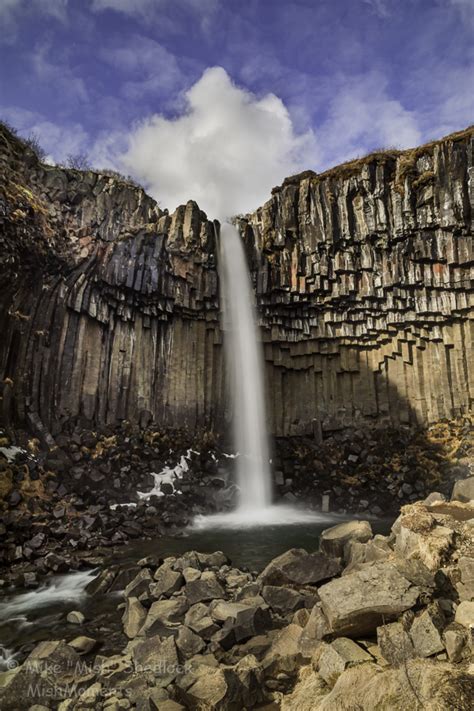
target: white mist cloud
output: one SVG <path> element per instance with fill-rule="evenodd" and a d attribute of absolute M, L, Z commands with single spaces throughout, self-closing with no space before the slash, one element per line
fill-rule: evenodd
<path fill-rule="evenodd" d="M 296 135 L 290 116 L 282 101 L 271 93 L 261 98 L 235 85 L 222 67 L 214 67 L 206 70 L 202 76 L 185 94 L 186 110 L 181 116 L 171 120 L 157 114 L 144 121 L 130 136 L 129 148 L 121 161 L 126 170 L 143 182 L 162 205 L 171 209 L 193 198 L 210 217 L 223 217 L 252 210 L 269 198 L 271 188 L 287 176 L 313 164 L 315 144 L 312 132 Z"/>

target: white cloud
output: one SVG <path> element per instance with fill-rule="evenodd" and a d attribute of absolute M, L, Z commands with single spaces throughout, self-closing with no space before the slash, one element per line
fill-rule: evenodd
<path fill-rule="evenodd" d="M 125 46 L 105 49 L 101 53 L 102 59 L 113 67 L 118 69 L 129 77 L 120 90 L 126 98 L 135 100 L 145 96 L 156 95 L 165 92 L 178 91 L 183 85 L 185 77 L 180 68 L 176 57 L 158 42 L 142 35 L 137 34 L 132 36 Z"/>
<path fill-rule="evenodd" d="M 272 93 L 260 98 L 233 84 L 223 67 L 214 67 L 206 70 L 202 76 L 185 94 L 187 111 L 176 119 L 168 119 L 161 115 L 155 115 L 145 121 L 131 134 L 128 151 L 121 157 L 122 166 L 145 184 L 162 205 L 171 209 L 193 198 L 210 217 L 222 217 L 251 210 L 269 198 L 270 189 L 288 175 L 304 168 L 314 162 L 314 140 L 311 132 L 296 135 L 288 111 L 281 100 Z"/>
<path fill-rule="evenodd" d="M 463 21 L 470 26 L 474 27 L 474 0 L 448 0 L 448 3 L 454 7 L 460 14 Z"/>
<path fill-rule="evenodd" d="M 388 92 L 385 79 L 381 73 L 375 71 L 368 74 L 344 78 L 334 92 L 334 97 L 329 104 L 327 117 L 316 132 L 322 155 L 322 166 L 328 167 L 353 157 L 364 155 L 374 149 L 390 147 L 405 148 L 417 145 L 422 138 L 416 114 L 406 109 L 399 101 L 392 98 Z"/>

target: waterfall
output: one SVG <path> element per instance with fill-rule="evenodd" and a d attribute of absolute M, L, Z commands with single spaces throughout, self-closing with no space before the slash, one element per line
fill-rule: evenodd
<path fill-rule="evenodd" d="M 269 462 L 269 448 L 266 427 L 265 396 L 263 377 L 263 355 L 255 321 L 252 300 L 253 295 L 243 245 L 237 229 L 226 222 L 220 229 L 220 275 L 226 332 L 224 336 L 227 360 L 230 370 L 234 415 L 234 439 L 239 456 L 236 463 L 239 492 L 238 510 L 247 513 L 265 509 L 271 505 L 272 495 L 271 476 Z"/>

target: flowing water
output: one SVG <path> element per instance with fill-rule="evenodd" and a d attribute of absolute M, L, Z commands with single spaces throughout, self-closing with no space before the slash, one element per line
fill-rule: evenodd
<path fill-rule="evenodd" d="M 234 412 L 234 435 L 236 448 L 240 455 L 236 461 L 239 492 L 238 512 L 255 518 L 257 512 L 267 509 L 271 505 L 272 493 L 268 439 L 267 435 L 263 375 L 263 355 L 256 328 L 253 310 L 252 291 L 244 250 L 238 231 L 233 225 L 226 223 L 221 226 L 220 239 L 220 273 L 224 311 L 225 347 L 230 371 Z"/>

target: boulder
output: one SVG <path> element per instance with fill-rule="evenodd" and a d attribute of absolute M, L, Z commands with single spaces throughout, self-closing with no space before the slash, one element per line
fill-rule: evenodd
<path fill-rule="evenodd" d="M 197 553 L 197 558 L 202 567 L 207 568 L 219 568 L 229 563 L 227 556 L 221 551 L 217 551 L 212 553 Z"/>
<path fill-rule="evenodd" d="M 185 624 L 193 631 L 205 640 L 210 640 L 213 635 L 217 632 L 219 628 L 210 616 L 208 607 L 202 603 L 198 603 L 189 608 L 184 619 Z"/>
<path fill-rule="evenodd" d="M 132 639 L 136 637 L 142 628 L 147 616 L 147 611 L 136 597 L 128 597 L 126 603 L 124 613 L 122 617 L 122 621 L 124 632 L 129 639 Z"/>
<path fill-rule="evenodd" d="M 210 607 L 210 613 L 213 620 L 226 623 L 226 632 L 232 632 L 236 642 L 240 642 L 244 641 L 250 637 L 260 634 L 270 628 L 271 624 L 271 618 L 268 607 L 264 605 L 255 604 L 251 602 L 230 602 L 220 601 Z"/>
<path fill-rule="evenodd" d="M 358 572 L 352 573 L 325 584 L 317 590 L 321 600 L 321 607 L 332 631 L 338 634 L 349 636 L 373 632 L 383 621 L 393 619 L 416 604 L 421 591 L 419 587 L 413 584 L 399 572 L 393 564 L 388 562 L 380 562 Z"/>
<path fill-rule="evenodd" d="M 176 645 L 182 658 L 188 659 L 202 652 L 206 645 L 202 638 L 188 627 L 184 625 L 181 625 L 176 638 Z"/>
<path fill-rule="evenodd" d="M 409 512 L 401 515 L 398 520 L 396 530 L 395 551 L 404 559 L 419 559 L 430 571 L 436 571 L 440 568 L 450 552 L 453 544 L 454 538 L 453 530 L 445 526 L 437 525 L 433 517 L 428 513 L 424 507 L 416 505 L 410 508 Z"/>
<path fill-rule="evenodd" d="M 409 659 L 411 659 L 416 656 L 412 640 L 403 623 L 399 621 L 383 625 L 377 628 L 377 641 L 380 652 L 383 658 L 391 665 L 397 666 Z"/>
<path fill-rule="evenodd" d="M 321 551 L 330 556 L 338 558 L 343 558 L 345 545 L 350 541 L 357 541 L 361 543 L 365 543 L 371 539 L 373 535 L 371 524 L 367 521 L 359 521 L 355 520 L 342 523 L 325 530 L 321 533 L 320 540 L 320 547 Z"/>
<path fill-rule="evenodd" d="M 344 670 L 350 666 L 373 661 L 373 657 L 352 640 L 347 638 L 341 637 L 329 644 L 323 643 L 316 666 L 317 670 L 328 686 L 332 687 Z"/>
<path fill-rule="evenodd" d="M 291 624 L 278 631 L 273 640 L 270 648 L 265 655 L 262 661 L 262 665 L 264 672 L 266 678 L 275 678 L 280 674 L 293 675 L 301 664 L 303 657 L 300 650 L 300 641 L 302 633 L 302 628 L 297 625 Z"/>
<path fill-rule="evenodd" d="M 153 579 L 148 568 L 142 568 L 139 572 L 125 588 L 124 593 L 124 597 L 135 597 L 137 598 L 144 593 L 148 593 Z"/>
<path fill-rule="evenodd" d="M 467 502 L 474 500 L 474 476 L 468 478 L 456 481 L 453 488 L 451 498 L 452 501 L 456 501 Z"/>
<path fill-rule="evenodd" d="M 132 651 L 132 655 L 135 671 L 141 673 L 151 671 L 159 681 L 161 685 L 166 686 L 175 679 L 177 675 L 183 671 L 178 659 L 176 644 L 173 637 L 168 637 L 163 640 L 157 635 L 146 639 L 135 646 Z"/>
<path fill-rule="evenodd" d="M 409 634 L 413 644 L 415 655 L 419 657 L 428 657 L 444 651 L 445 647 L 442 638 L 442 631 L 446 624 L 444 615 L 438 603 L 435 602 L 430 605 L 420 614 L 415 618 L 410 628 Z"/>
<path fill-rule="evenodd" d="M 461 601 L 465 600 L 470 601 L 474 600 L 474 558 L 464 556 L 459 559 L 458 565 L 459 575 L 460 578 L 456 585 L 457 592 Z"/>
<path fill-rule="evenodd" d="M 84 615 L 81 611 L 77 610 L 73 610 L 68 613 L 66 618 L 68 623 L 73 624 L 81 624 L 85 621 L 85 617 Z"/>
<path fill-rule="evenodd" d="M 445 647 L 449 660 L 454 663 L 457 663 L 470 654 L 469 645 L 470 634 L 463 626 L 457 623 L 454 623 L 444 630 L 443 638 Z"/>
<path fill-rule="evenodd" d="M 259 581 L 264 585 L 280 586 L 285 585 L 302 585 L 315 584 L 321 581 L 332 577 L 340 572 L 341 566 L 338 560 L 328 557 L 322 553 L 309 553 L 303 549 L 290 549 L 270 562 L 259 576 Z"/>
<path fill-rule="evenodd" d="M 456 610 L 455 617 L 455 622 L 459 624 L 468 629 L 474 629 L 474 601 L 465 601 L 467 600 L 461 602 L 458 606 Z"/>
<path fill-rule="evenodd" d="M 184 591 L 187 599 L 190 605 L 193 605 L 199 602 L 208 601 L 221 598 L 225 598 L 225 592 L 214 574 L 209 572 L 202 575 L 200 579 L 185 584 Z"/>
<path fill-rule="evenodd" d="M 188 607 L 187 602 L 183 599 L 174 598 L 169 600 L 161 600 L 153 603 L 148 613 L 145 621 L 140 631 L 141 635 L 149 636 L 158 634 L 162 636 L 174 635 L 178 633 L 179 626 L 183 619 Z"/>
<path fill-rule="evenodd" d="M 310 597 L 287 587 L 266 585 L 262 588 L 262 596 L 265 601 L 274 612 L 284 615 L 286 615 L 306 606 L 311 607 L 316 601 L 314 596 Z"/>
<path fill-rule="evenodd" d="M 97 642 L 96 640 L 90 637 L 86 636 L 79 636 L 68 642 L 68 645 L 72 647 L 74 650 L 80 654 L 86 654 L 90 652 L 96 646 Z"/>
<path fill-rule="evenodd" d="M 149 590 L 152 597 L 159 598 L 162 596 L 169 596 L 180 589 L 184 581 L 181 572 L 173 570 L 169 565 L 164 564 L 158 568 L 154 576 L 154 581 L 149 586 Z"/>
<path fill-rule="evenodd" d="M 316 603 L 312 609 L 308 620 L 303 629 L 299 644 L 300 651 L 305 658 L 310 658 L 322 639 L 331 633 L 331 628 L 325 615 L 322 610 L 321 603 Z"/>

